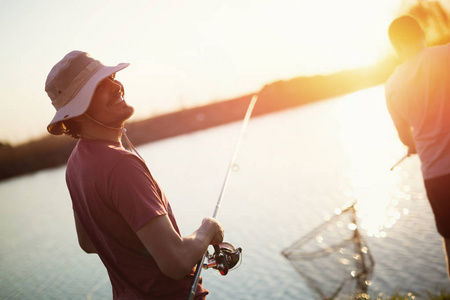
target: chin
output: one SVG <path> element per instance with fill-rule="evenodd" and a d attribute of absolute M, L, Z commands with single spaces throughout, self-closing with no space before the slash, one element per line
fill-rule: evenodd
<path fill-rule="evenodd" d="M 116 118 L 116 121 L 111 123 L 115 123 L 113 124 L 109 124 L 109 126 L 118 127 L 123 127 L 124 123 L 134 114 L 134 108 L 130 106 L 128 106 L 127 109 L 124 110 L 121 115 Z"/>
<path fill-rule="evenodd" d="M 128 106 L 128 114 L 127 119 L 128 119 L 133 115 L 135 111 L 134 107 L 130 106 Z"/>

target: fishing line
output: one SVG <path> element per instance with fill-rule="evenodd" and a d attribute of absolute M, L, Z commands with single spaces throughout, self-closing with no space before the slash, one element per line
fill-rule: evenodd
<path fill-rule="evenodd" d="M 253 95 L 244 118 L 240 133 L 228 168 L 221 190 L 218 201 L 217 201 L 213 216 L 216 219 L 219 211 L 228 182 L 229 177 L 232 171 L 236 169 L 237 164 L 236 166 L 235 162 L 240 145 L 245 132 L 252 113 L 254 107 L 258 98 L 257 94 Z M 206 252 L 201 259 L 197 265 L 193 283 L 187 298 L 188 300 L 192 300 L 194 298 L 203 264 L 206 256 L 208 252 Z"/>

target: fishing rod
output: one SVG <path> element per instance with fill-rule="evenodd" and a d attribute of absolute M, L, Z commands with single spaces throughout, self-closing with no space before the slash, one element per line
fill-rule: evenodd
<path fill-rule="evenodd" d="M 396 167 L 408 157 L 411 155 L 408 153 L 405 155 L 400 159 L 391 167 L 390 171 L 393 171 L 395 167 Z"/>
<path fill-rule="evenodd" d="M 193 300 L 196 291 L 201 271 L 203 268 L 207 269 L 211 267 L 218 270 L 222 275 L 226 275 L 228 271 L 235 267 L 241 259 L 242 248 L 235 249 L 230 243 L 223 243 L 218 245 L 214 245 L 215 253 L 210 256 L 207 250 L 197 265 L 194 280 L 187 298 L 189 300 Z M 253 95 L 244 118 L 239 137 L 237 142 L 231 159 L 229 165 L 214 212 L 212 217 L 216 219 L 221 205 L 226 187 L 227 186 L 229 177 L 235 164 L 235 160 L 244 134 L 246 129 L 254 107 L 258 98 L 257 94 Z M 209 261 L 204 265 L 205 258 Z"/>

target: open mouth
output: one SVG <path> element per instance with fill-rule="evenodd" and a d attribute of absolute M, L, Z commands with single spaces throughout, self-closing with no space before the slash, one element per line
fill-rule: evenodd
<path fill-rule="evenodd" d="M 115 106 L 121 104 L 123 101 L 124 103 L 124 96 L 122 92 L 118 92 L 120 93 L 117 93 L 115 99 L 109 103 L 109 106 Z"/>

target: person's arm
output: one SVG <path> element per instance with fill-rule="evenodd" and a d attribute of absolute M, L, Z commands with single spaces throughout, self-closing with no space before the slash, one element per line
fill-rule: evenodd
<path fill-rule="evenodd" d="M 75 222 L 77 235 L 78 237 L 78 241 L 81 248 L 87 253 L 97 253 L 97 252 L 91 241 L 84 228 L 80 222 L 76 214 L 74 213 Z"/>
<path fill-rule="evenodd" d="M 411 128 L 406 122 L 397 120 L 397 122 L 393 122 L 397 130 L 398 134 L 399 137 L 402 143 L 408 147 L 408 156 L 412 154 L 416 154 L 417 153 L 413 136 Z"/>
<path fill-rule="evenodd" d="M 154 218 L 147 223 L 136 232 L 137 235 L 155 260 L 162 272 L 167 276 L 174 279 L 180 279 L 187 275 L 201 258 L 210 244 L 218 244 L 222 242 L 223 238 L 223 230 L 220 224 L 214 218 L 205 218 L 199 228 L 195 232 L 188 236 L 182 237 L 175 231 L 167 215 L 162 215 Z"/>
<path fill-rule="evenodd" d="M 394 107 L 391 101 L 390 102 L 387 96 L 386 104 L 390 115 L 399 137 L 402 143 L 408 147 L 408 156 L 412 154 L 417 154 L 415 143 L 413 136 L 412 129 L 406 120 L 404 120 Z"/>

